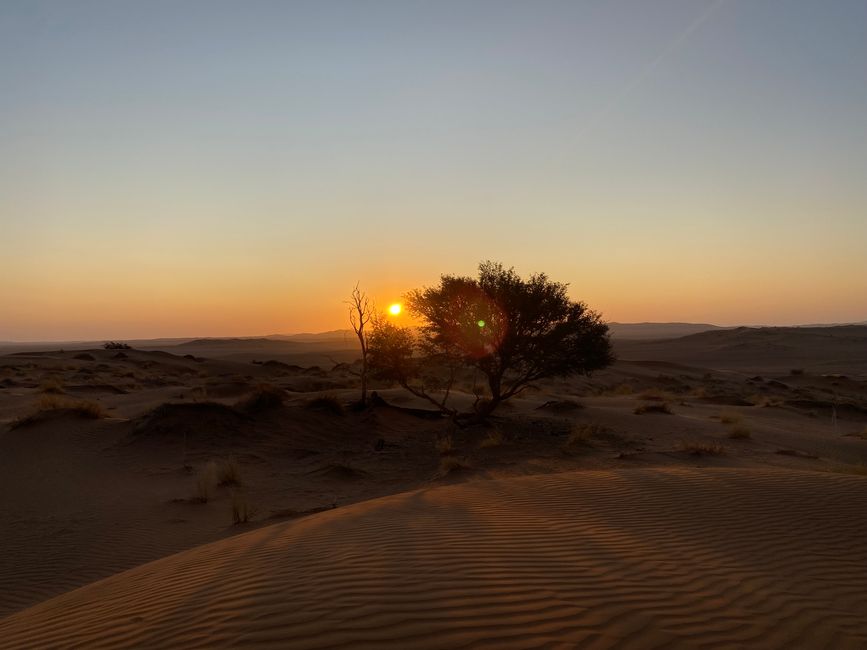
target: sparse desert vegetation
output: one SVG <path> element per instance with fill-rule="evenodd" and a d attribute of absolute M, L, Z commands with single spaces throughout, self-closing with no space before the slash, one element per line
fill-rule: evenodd
<path fill-rule="evenodd" d="M 324 395 L 309 399 L 306 403 L 306 408 L 312 410 L 339 416 L 344 415 L 345 411 L 343 404 L 336 397 L 329 395 Z"/>
<path fill-rule="evenodd" d="M 505 437 L 503 433 L 500 429 L 496 428 L 487 433 L 487 434 L 478 445 L 482 449 L 487 449 L 501 447 L 505 442 Z"/>
<path fill-rule="evenodd" d="M 438 474 L 443 477 L 458 472 L 465 471 L 471 469 L 473 465 L 468 459 L 459 457 L 454 455 L 447 455 L 440 458 Z"/>
<path fill-rule="evenodd" d="M 217 486 L 218 480 L 218 467 L 216 461 L 207 461 L 198 471 L 195 477 L 195 487 L 192 499 L 195 502 L 204 504 L 210 501 Z"/>
<path fill-rule="evenodd" d="M 636 407 L 633 411 L 635 415 L 652 414 L 663 414 L 672 415 L 673 413 L 670 406 L 666 401 L 661 403 L 652 403 L 642 404 Z"/>
<path fill-rule="evenodd" d="M 233 490 L 231 497 L 231 501 L 232 519 L 233 525 L 238 525 L 248 523 L 255 515 L 255 509 L 251 507 L 245 494 L 239 490 Z"/>
<path fill-rule="evenodd" d="M 97 419 L 106 417 L 106 412 L 103 406 L 96 401 L 69 398 L 52 394 L 43 394 L 37 401 L 35 410 L 29 414 L 18 418 L 12 422 L 13 428 L 23 427 L 37 423 L 42 416 L 57 412 L 64 412 L 77 417 L 88 419 Z"/>
<path fill-rule="evenodd" d="M 238 486 L 242 485 L 240 466 L 236 459 L 232 456 L 220 460 L 217 464 L 217 472 L 216 477 L 218 486 Z"/>
<path fill-rule="evenodd" d="M 722 411 L 719 415 L 719 420 L 724 424 L 738 424 L 742 421 L 742 417 L 739 413 L 731 411 Z"/>
<path fill-rule="evenodd" d="M 728 438 L 733 439 L 747 439 L 751 438 L 752 433 L 749 427 L 743 424 L 737 424 L 731 428 L 728 433 Z"/>
<path fill-rule="evenodd" d="M 681 440 L 675 448 L 679 451 L 698 456 L 705 455 L 716 456 L 725 454 L 726 449 L 720 444 L 713 441 L 687 440 Z"/>
<path fill-rule="evenodd" d="M 452 434 L 447 434 L 438 438 L 436 446 L 438 451 L 441 456 L 446 456 L 454 454 L 456 452 L 456 448 Z"/>
<path fill-rule="evenodd" d="M 273 409 L 278 408 L 284 404 L 286 397 L 286 391 L 271 384 L 262 383 L 256 386 L 253 391 L 246 396 L 236 404 L 236 408 L 247 413 L 258 413 Z M 316 408 L 318 407 L 311 404 L 311 408 Z M 334 404 L 329 405 L 334 410 Z M 323 407 L 320 402 L 318 408 Z"/>

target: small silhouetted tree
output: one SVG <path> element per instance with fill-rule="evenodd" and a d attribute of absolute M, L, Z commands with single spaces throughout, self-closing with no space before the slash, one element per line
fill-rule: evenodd
<path fill-rule="evenodd" d="M 359 374 L 361 383 L 361 397 L 360 402 L 361 406 L 365 406 L 367 402 L 367 397 L 369 373 L 369 333 L 368 326 L 374 316 L 374 306 L 365 293 L 360 290 L 357 283 L 351 294 L 349 302 L 349 316 L 352 327 L 359 340 L 361 352 L 361 369 Z"/>
<path fill-rule="evenodd" d="M 423 322 L 417 333 L 386 324 L 377 327 L 370 341 L 371 362 L 378 375 L 395 380 L 413 393 L 426 398 L 447 413 L 456 414 L 445 403 L 458 367 L 471 368 L 485 376 L 489 399 L 477 399 L 473 409 L 480 418 L 489 415 L 503 402 L 519 394 L 539 379 L 586 374 L 609 365 L 614 359 L 606 325 L 599 315 L 581 302 L 572 301 L 567 294 L 567 285 L 551 281 L 545 274 L 535 274 L 524 280 L 512 269 L 505 269 L 501 264 L 488 261 L 480 264 L 478 278 L 443 275 L 438 286 L 413 291 L 407 297 L 407 308 Z M 435 388 L 440 399 L 434 397 L 430 377 L 438 377 L 443 385 Z"/>

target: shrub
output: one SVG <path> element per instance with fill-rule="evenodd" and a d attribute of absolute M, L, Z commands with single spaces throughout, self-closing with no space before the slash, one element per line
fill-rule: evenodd
<path fill-rule="evenodd" d="M 608 428 L 596 423 L 584 423 L 574 425 L 564 446 L 570 448 L 588 444 L 593 437 L 609 432 Z"/>
<path fill-rule="evenodd" d="M 772 407 L 779 407 L 783 405 L 782 400 L 765 395 L 758 394 L 749 398 L 749 401 L 753 403 L 754 406 L 765 408 Z"/>
<path fill-rule="evenodd" d="M 128 350 L 132 347 L 126 343 L 113 341 L 108 341 L 103 344 L 103 348 L 107 350 Z"/>
<path fill-rule="evenodd" d="M 236 485 L 241 485 L 240 466 L 234 457 L 229 457 L 222 460 L 219 464 L 217 470 L 217 484 L 220 486 Z"/>
<path fill-rule="evenodd" d="M 667 402 L 663 402 L 661 403 L 656 403 L 644 404 L 637 406 L 634 410 L 634 414 L 639 415 L 650 413 L 673 414 L 672 410 Z"/>
<path fill-rule="evenodd" d="M 453 454 L 456 450 L 453 439 L 452 435 L 446 435 L 439 438 L 436 445 L 438 451 L 442 456 Z"/>
<path fill-rule="evenodd" d="M 503 445 L 505 440 L 504 435 L 499 429 L 494 429 L 488 433 L 488 435 L 480 442 L 479 447 L 484 449 L 487 448 L 495 448 Z"/>
<path fill-rule="evenodd" d="M 632 395 L 634 393 L 634 389 L 631 384 L 626 383 L 622 383 L 615 387 L 610 391 L 613 395 L 620 396 Z"/>
<path fill-rule="evenodd" d="M 238 525 L 244 523 L 248 523 L 255 514 L 255 509 L 251 507 L 244 494 L 237 490 L 232 493 L 231 505 L 233 524 Z"/>
<path fill-rule="evenodd" d="M 336 397 L 328 395 L 315 397 L 307 401 L 306 408 L 316 411 L 324 412 L 335 415 L 343 415 L 345 411 L 343 405 Z"/>
<path fill-rule="evenodd" d="M 248 395 L 239 401 L 235 406 L 240 410 L 247 413 L 257 413 L 277 408 L 283 405 L 285 401 L 286 395 L 284 390 L 269 384 L 260 384 Z"/>
<path fill-rule="evenodd" d="M 58 410 L 64 410 L 72 412 L 73 414 L 83 418 L 94 419 L 105 417 L 106 413 L 101 404 L 88 400 L 76 400 L 60 397 L 53 395 L 43 395 L 37 403 L 39 412 Z"/>
<path fill-rule="evenodd" d="M 40 392 L 48 394 L 62 394 L 64 393 L 62 381 L 55 377 L 47 377 L 40 383 Z"/>
<path fill-rule="evenodd" d="M 791 369 L 790 371 L 790 375 L 795 376 L 801 376 L 805 374 L 805 370 L 802 368 L 798 368 L 796 369 Z"/>
<path fill-rule="evenodd" d="M 714 442 L 692 441 L 680 441 L 677 446 L 677 450 L 689 453 L 693 455 L 721 455 L 725 453 L 725 448 L 718 443 Z"/>
<path fill-rule="evenodd" d="M 472 464 L 467 459 L 463 459 L 456 456 L 449 455 L 441 458 L 439 465 L 439 476 L 446 476 L 452 473 L 467 470 L 472 468 Z"/>

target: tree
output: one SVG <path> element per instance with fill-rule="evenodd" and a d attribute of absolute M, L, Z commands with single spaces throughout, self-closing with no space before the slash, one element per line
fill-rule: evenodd
<path fill-rule="evenodd" d="M 360 402 L 361 406 L 365 406 L 367 402 L 367 396 L 369 372 L 369 333 L 366 327 L 374 317 L 375 307 L 364 292 L 360 290 L 357 283 L 350 296 L 349 305 L 349 317 L 351 325 L 359 340 L 361 351 L 361 369 L 360 373 L 361 387 L 361 397 Z"/>
<path fill-rule="evenodd" d="M 490 261 L 480 264 L 478 278 L 443 275 L 438 286 L 413 291 L 407 297 L 408 310 L 423 321 L 416 335 L 390 325 L 378 328 L 371 342 L 371 358 L 378 375 L 397 380 L 404 387 L 438 405 L 445 413 L 456 414 L 445 405 L 457 368 L 462 367 L 481 372 L 486 381 L 489 397 L 477 400 L 473 410 L 480 418 L 489 415 L 503 402 L 515 396 L 540 379 L 590 373 L 614 361 L 607 326 L 598 314 L 581 302 L 572 301 L 567 294 L 568 285 L 550 281 L 545 274 L 535 274 L 524 280 L 512 270 Z M 440 400 L 433 397 L 428 379 L 436 375 L 446 386 L 439 389 Z"/>

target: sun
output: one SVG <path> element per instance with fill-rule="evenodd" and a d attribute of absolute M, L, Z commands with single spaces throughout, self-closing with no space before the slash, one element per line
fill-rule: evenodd
<path fill-rule="evenodd" d="M 400 314 L 402 310 L 402 306 L 398 303 L 393 303 L 388 309 L 388 310 L 390 314 L 395 316 Z"/>

